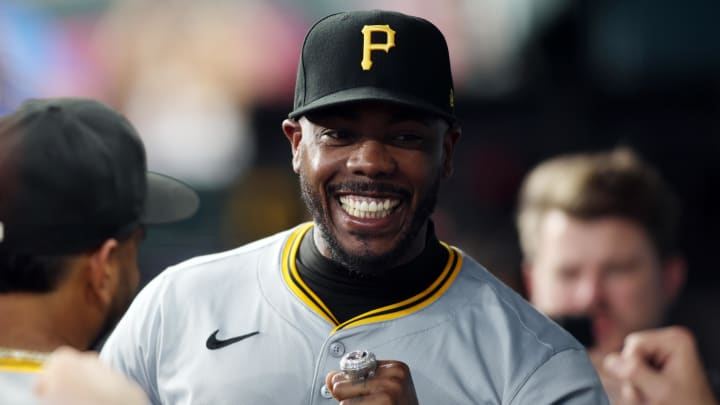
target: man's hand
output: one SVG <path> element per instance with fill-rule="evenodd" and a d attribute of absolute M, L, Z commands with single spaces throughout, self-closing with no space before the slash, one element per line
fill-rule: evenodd
<path fill-rule="evenodd" d="M 610 354 L 604 358 L 603 371 L 619 381 L 623 404 L 674 404 L 719 405 L 713 395 L 702 365 L 693 336 L 687 329 L 680 327 L 670 327 L 633 333 L 627 336 L 622 352 Z"/>
<path fill-rule="evenodd" d="M 409 368 L 406 364 L 396 361 L 378 360 L 374 376 L 361 380 L 348 380 L 342 371 L 331 371 L 326 377 L 326 383 L 333 395 L 342 405 L 356 404 L 411 405 L 417 405 L 418 402 Z"/>

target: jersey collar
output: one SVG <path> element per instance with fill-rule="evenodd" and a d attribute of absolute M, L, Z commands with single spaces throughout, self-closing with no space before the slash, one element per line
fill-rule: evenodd
<path fill-rule="evenodd" d="M 440 241 L 443 247 L 448 250 L 448 259 L 438 277 L 426 289 L 415 295 L 404 300 L 360 314 L 344 322 L 340 323 L 327 306 L 308 286 L 301 278 L 296 265 L 297 254 L 302 240 L 305 235 L 312 227 L 314 223 L 310 222 L 300 226 L 291 233 L 282 250 L 282 272 L 284 281 L 295 295 L 315 312 L 334 326 L 331 334 L 340 330 L 370 323 L 391 320 L 416 312 L 429 305 L 440 297 L 449 287 L 459 272 L 462 265 L 462 254 L 454 248 Z"/>

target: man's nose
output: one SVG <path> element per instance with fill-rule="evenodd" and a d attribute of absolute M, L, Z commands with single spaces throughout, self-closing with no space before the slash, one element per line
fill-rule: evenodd
<path fill-rule="evenodd" d="M 596 277 L 587 277 L 580 282 L 577 287 L 576 296 L 577 309 L 582 312 L 589 312 L 593 309 L 598 306 L 602 298 L 602 287 L 600 278 Z"/>
<path fill-rule="evenodd" d="M 353 174 L 375 178 L 385 176 L 393 173 L 397 168 L 397 164 L 388 146 L 379 140 L 366 140 L 358 144 L 347 161 L 347 167 Z"/>

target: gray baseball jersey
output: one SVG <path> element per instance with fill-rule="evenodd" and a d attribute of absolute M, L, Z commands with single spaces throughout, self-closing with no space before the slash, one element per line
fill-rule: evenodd
<path fill-rule="evenodd" d="M 323 382 L 328 371 L 337 370 L 340 357 L 350 350 L 368 349 L 380 359 L 400 360 L 409 365 L 419 400 L 423 404 L 603 404 L 608 403 L 600 382 L 582 346 L 457 248 L 446 246 L 450 256 L 438 280 L 417 296 L 358 316 L 338 325 L 331 312 L 300 278 L 294 263 L 302 238 L 312 224 L 306 224 L 227 252 L 196 258 L 166 270 L 143 289 L 104 346 L 100 357 L 141 384 L 154 404 L 334 404 Z"/>
<path fill-rule="evenodd" d="M 33 388 L 36 377 L 36 373 L 18 372 L 9 372 L 0 370 L 0 404 L 7 405 L 29 405 L 37 402 L 33 394 Z"/>
<path fill-rule="evenodd" d="M 37 403 L 33 393 L 35 381 L 37 377 L 37 373 L 41 368 L 41 362 L 29 356 L 27 357 L 23 356 L 23 351 L 18 351 L 0 348 L 0 404 L 7 405 L 31 405 Z"/>

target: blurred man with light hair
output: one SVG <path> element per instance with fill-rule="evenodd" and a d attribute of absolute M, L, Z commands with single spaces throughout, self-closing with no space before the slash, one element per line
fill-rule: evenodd
<path fill-rule="evenodd" d="M 657 328 L 663 325 L 669 308 L 683 287 L 686 275 L 686 266 L 676 244 L 677 225 L 679 213 L 676 197 L 656 170 L 645 163 L 629 148 L 619 148 L 611 151 L 560 156 L 542 163 L 529 174 L 522 185 L 517 221 L 524 258 L 523 275 L 529 299 L 540 311 L 557 320 L 571 318 L 584 320 L 589 329 L 576 335 L 584 335 L 592 359 L 613 403 L 623 403 L 620 398 L 628 399 L 627 379 L 602 367 L 603 361 L 608 354 L 621 351 L 628 336 L 636 332 Z M 640 359 L 639 363 L 659 372 L 662 367 L 650 363 L 650 353 L 636 351 Z M 691 333 L 679 333 L 683 343 L 692 346 L 688 353 L 696 353 Z"/>

